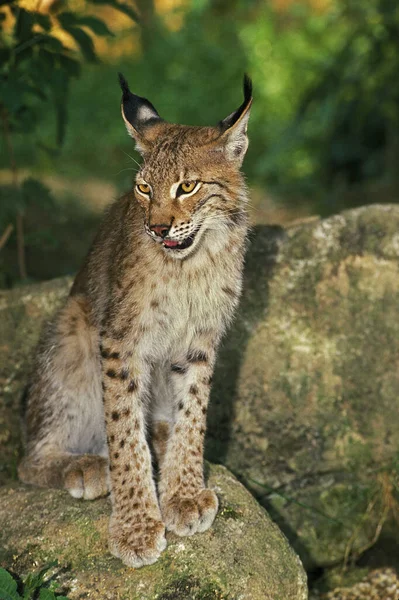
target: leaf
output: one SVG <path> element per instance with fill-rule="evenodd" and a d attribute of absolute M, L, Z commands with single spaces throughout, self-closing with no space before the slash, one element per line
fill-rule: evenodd
<path fill-rule="evenodd" d="M 36 23 L 40 25 L 40 27 L 46 31 L 50 30 L 52 25 L 50 17 L 48 15 L 36 12 L 35 17 Z"/>
<path fill-rule="evenodd" d="M 20 42 L 24 42 L 29 39 L 32 35 L 32 28 L 34 24 L 34 18 L 33 14 L 19 7 L 18 8 L 17 16 L 14 29 L 14 35 L 16 39 Z"/>
<path fill-rule="evenodd" d="M 48 570 L 55 566 L 59 563 L 57 561 L 53 561 L 46 564 L 37 572 L 32 574 L 28 574 L 24 582 L 24 600 L 30 600 L 33 594 L 42 584 L 44 580 L 44 577 Z"/>
<path fill-rule="evenodd" d="M 60 55 L 59 59 L 61 68 L 72 77 L 79 77 L 81 72 L 81 68 L 80 63 L 76 60 L 65 55 Z"/>
<path fill-rule="evenodd" d="M 60 53 L 67 50 L 67 49 L 62 43 L 59 39 L 51 35 L 45 34 L 41 34 L 43 35 L 40 35 L 36 43 L 40 44 L 41 46 L 45 46 L 54 51 Z"/>
<path fill-rule="evenodd" d="M 14 49 L 14 53 L 17 54 L 23 52 L 27 48 L 28 48 L 40 45 L 41 46 L 47 46 L 57 52 L 67 51 L 67 47 L 63 46 L 62 42 L 55 37 L 47 34 L 38 34 L 33 36 L 29 39 L 22 43 L 17 45 Z"/>
<path fill-rule="evenodd" d="M 54 592 L 53 592 L 46 588 L 42 588 L 40 591 L 39 598 L 39 600 L 56 600 L 56 596 L 55 596 Z"/>
<path fill-rule="evenodd" d="M 1 600 L 20 600 L 20 596 L 17 591 L 17 583 L 9 573 L 4 569 L 0 567 L 0 596 Z"/>
<path fill-rule="evenodd" d="M 63 11 L 57 15 L 57 18 L 59 22 L 63 28 L 73 27 L 77 25 L 77 18 L 75 14 L 69 11 Z"/>
<path fill-rule="evenodd" d="M 10 595 L 1 587 L 0 586 L 0 591 L 1 597 L 0 595 L 1 600 L 17 600 L 21 598 L 19 595 Z"/>
<path fill-rule="evenodd" d="M 88 16 L 80 18 L 80 24 L 89 28 L 97 35 L 102 36 L 107 36 L 105 35 L 114 36 L 113 32 L 108 28 L 104 21 L 93 16 Z"/>
<path fill-rule="evenodd" d="M 85 26 L 91 29 L 93 33 L 102 36 L 108 35 L 113 36 L 113 34 L 106 25 L 104 21 L 93 16 L 80 16 L 68 11 L 64 11 L 58 15 L 58 19 L 61 24 L 64 28 L 75 27 L 80 27 Z"/>
<path fill-rule="evenodd" d="M 130 17 L 134 22 L 139 22 L 140 20 L 138 13 L 129 5 L 124 3 L 117 0 L 90 0 L 93 4 L 106 5 L 110 6 L 115 9 Z"/>
<path fill-rule="evenodd" d="M 64 26 L 64 30 L 75 40 L 79 47 L 83 55 L 88 62 L 97 62 L 97 57 L 94 48 L 93 42 L 90 36 L 84 31 L 78 27 L 74 27 Z"/>

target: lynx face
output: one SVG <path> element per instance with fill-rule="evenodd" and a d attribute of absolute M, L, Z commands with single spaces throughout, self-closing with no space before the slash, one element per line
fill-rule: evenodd
<path fill-rule="evenodd" d="M 213 191 L 217 183 L 201 181 L 200 176 L 189 180 L 182 172 L 174 177 L 175 181 L 169 185 L 169 189 L 162 190 L 162 186 L 157 186 L 155 182 L 147 185 L 151 190 L 146 199 L 142 199 L 141 184 L 137 184 L 135 188 L 136 198 L 143 207 L 145 212 L 145 229 L 155 242 L 162 244 L 165 252 L 178 258 L 182 258 L 191 253 L 200 241 L 207 228 L 207 221 L 210 226 L 212 222 L 210 216 L 209 207 L 204 207 L 205 203 L 212 200 L 214 196 Z M 154 179 L 143 173 L 141 177 L 146 181 L 154 181 Z M 184 193 L 184 188 L 192 191 Z"/>
<path fill-rule="evenodd" d="M 125 80 L 120 76 L 123 91 L 122 114 L 129 134 L 135 139 L 137 148 L 143 156 L 143 163 L 137 175 L 134 188 L 135 198 L 143 209 L 145 230 L 155 243 L 161 244 L 166 253 L 179 259 L 185 258 L 199 247 L 204 236 L 227 227 L 238 220 L 243 196 L 238 192 L 244 187 L 239 169 L 242 163 L 248 144 L 246 132 L 252 98 L 249 79 L 244 81 L 244 103 L 216 127 L 193 127 L 169 124 L 161 119 L 153 106 L 146 100 L 131 93 Z"/>

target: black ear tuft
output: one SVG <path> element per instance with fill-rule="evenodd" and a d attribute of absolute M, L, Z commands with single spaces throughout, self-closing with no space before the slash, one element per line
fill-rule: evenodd
<path fill-rule="evenodd" d="M 130 92 L 127 80 L 124 78 L 123 74 L 119 72 L 118 75 L 120 86 L 122 90 L 124 98 L 128 96 Z"/>
<path fill-rule="evenodd" d="M 243 84 L 244 100 L 240 107 L 219 123 L 219 128 L 220 126 L 222 132 L 227 130 L 240 120 L 240 119 L 250 106 L 252 101 L 252 81 L 248 75 L 244 74 Z"/>
<path fill-rule="evenodd" d="M 244 98 L 244 103 L 247 105 L 252 98 L 252 93 L 253 89 L 252 82 L 251 78 L 249 77 L 247 73 L 245 73 L 244 76 L 243 84 Z"/>
<path fill-rule="evenodd" d="M 227 158 L 232 161 L 237 165 L 241 166 L 248 147 L 247 125 L 250 114 L 250 110 L 252 103 L 252 81 L 245 73 L 243 83 L 244 100 L 237 110 L 234 111 L 219 123 L 220 139 L 223 143 L 222 148 Z"/>

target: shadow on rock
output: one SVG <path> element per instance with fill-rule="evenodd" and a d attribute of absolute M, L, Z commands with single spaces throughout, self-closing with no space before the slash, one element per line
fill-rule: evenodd
<path fill-rule="evenodd" d="M 241 364 L 244 359 L 247 344 L 259 322 L 264 319 L 268 309 L 269 287 L 268 282 L 272 277 L 280 245 L 285 237 L 284 229 L 279 226 L 257 226 L 251 232 L 249 238 L 249 247 L 247 252 L 244 279 L 244 286 L 238 314 L 222 343 L 218 356 L 211 396 L 208 418 L 207 445 L 207 458 L 212 461 L 221 463 L 225 461 L 231 437 L 232 425 L 235 415 L 235 404 L 238 398 L 238 392 L 237 388 Z"/>

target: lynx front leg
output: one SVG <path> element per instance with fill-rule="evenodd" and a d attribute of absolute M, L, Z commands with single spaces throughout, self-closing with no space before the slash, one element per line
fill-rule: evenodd
<path fill-rule="evenodd" d="M 216 494 L 211 490 L 205 488 L 203 472 L 203 447 L 206 424 L 206 417 L 215 351 L 204 344 L 202 348 L 198 345 L 189 351 L 185 360 L 178 364 L 171 365 L 175 384 L 177 408 L 176 421 L 170 436 L 161 469 L 161 476 L 159 489 L 162 514 L 167 528 L 177 534 L 183 536 L 205 531 L 210 527 L 217 513 L 218 501 Z"/>
<path fill-rule="evenodd" d="M 128 353 L 121 351 L 113 340 L 104 338 L 101 350 L 103 362 L 104 401 L 110 466 L 112 513 L 110 523 L 110 551 L 129 566 L 137 567 L 154 563 L 166 546 L 165 530 L 158 504 L 153 477 L 150 452 L 146 441 L 144 399 L 148 385 L 149 367 L 137 357 L 128 357 Z"/>

